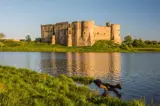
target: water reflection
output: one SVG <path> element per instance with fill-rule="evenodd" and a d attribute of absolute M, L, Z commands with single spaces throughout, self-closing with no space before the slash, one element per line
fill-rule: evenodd
<path fill-rule="evenodd" d="M 87 76 L 104 79 L 107 78 L 114 81 L 119 80 L 121 75 L 120 72 L 121 68 L 121 64 L 120 53 L 81 53 L 41 53 L 41 69 L 43 73 L 49 73 L 52 75 L 66 74 L 69 75 L 78 75 Z"/>
<path fill-rule="evenodd" d="M 65 74 L 70 75 L 84 75 L 92 77 L 99 78 L 103 81 L 107 82 L 108 81 L 112 84 L 116 84 L 120 82 L 122 83 L 122 90 L 119 91 L 122 95 L 122 99 L 126 100 L 135 99 L 133 98 L 138 99 L 141 97 L 145 97 L 147 103 L 151 103 L 150 102 L 154 97 L 154 102 L 156 103 L 160 103 L 160 70 L 159 72 L 160 64 L 159 66 L 160 60 L 160 53 L 50 53 L 30 52 L 0 52 L 0 65 L 14 66 L 20 68 L 26 68 L 35 70 L 39 72 L 46 73 L 53 75 Z"/>
<path fill-rule="evenodd" d="M 29 52 L 31 53 L 23 52 L 1 52 L 0 55 L 0 65 L 13 66 L 20 68 L 26 68 L 34 70 L 39 71 L 40 58 L 38 57 L 40 57 L 39 53 Z"/>

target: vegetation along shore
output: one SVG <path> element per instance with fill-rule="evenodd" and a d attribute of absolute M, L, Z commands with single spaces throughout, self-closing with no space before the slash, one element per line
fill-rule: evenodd
<path fill-rule="evenodd" d="M 64 75 L 61 75 L 56 77 L 47 75 L 48 74 L 41 74 L 37 72 L 31 70 L 19 68 L 4 66 L 0 66 L 0 105 L 3 106 L 55 106 L 107 106 L 145 106 L 144 101 L 142 100 L 134 100 L 126 102 L 117 98 L 113 98 L 111 97 L 105 98 L 98 95 L 98 94 L 91 91 L 89 89 L 87 86 L 76 86 L 75 81 L 81 82 L 87 84 L 88 84 L 89 80 L 93 80 L 90 78 L 84 77 L 68 77 Z"/>
<path fill-rule="evenodd" d="M 150 41 L 148 40 L 144 41 L 141 39 L 136 39 L 132 40 L 131 36 L 126 36 L 124 40 L 121 45 L 113 43 L 112 41 L 108 41 L 102 40 L 96 42 L 93 46 L 77 47 L 68 47 L 60 45 L 58 45 L 54 44 L 54 45 L 47 43 L 42 43 L 38 41 L 29 41 L 31 42 L 25 41 L 18 41 L 20 42 L 14 41 L 0 40 L 0 51 L 17 52 L 160 52 L 160 42 L 156 41 Z"/>

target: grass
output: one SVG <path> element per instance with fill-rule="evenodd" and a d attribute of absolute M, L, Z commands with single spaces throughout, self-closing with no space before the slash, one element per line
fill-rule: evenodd
<path fill-rule="evenodd" d="M 70 76 L 70 78 L 71 78 L 76 82 L 80 83 L 81 84 L 89 84 L 95 79 L 90 77 L 85 76 L 81 77 L 83 76 Z"/>
<path fill-rule="evenodd" d="M 160 48 L 135 48 L 136 51 L 140 51 L 145 52 L 145 51 L 150 52 L 160 52 Z"/>
<path fill-rule="evenodd" d="M 0 106 L 145 106 L 144 102 L 141 100 L 134 100 L 126 102 L 117 98 L 107 98 L 101 97 L 94 93 L 90 91 L 87 87 L 81 86 L 76 86 L 74 82 L 74 80 L 76 80 L 81 79 L 82 80 L 79 81 L 84 82 L 82 76 L 81 78 L 79 77 L 76 79 L 76 77 L 69 78 L 64 75 L 61 75 L 56 77 L 50 76 L 47 74 L 40 74 L 34 71 L 26 69 L 4 66 L 0 66 Z M 89 80 L 88 81 L 93 80 L 89 78 L 84 78 Z"/>
<path fill-rule="evenodd" d="M 28 42 L 30 43 L 23 41 L 24 42 L 7 41 L 0 41 L 0 51 L 17 52 L 160 52 L 160 44 L 154 45 L 144 45 L 144 47 L 130 47 L 127 45 L 120 45 L 112 43 L 112 41 L 99 40 L 101 41 L 97 41 L 93 46 L 77 47 L 69 47 L 55 44 L 55 45 L 50 44 L 46 43 L 34 42 Z"/>
<path fill-rule="evenodd" d="M 45 43 L 33 42 L 28 43 L 26 42 L 22 42 L 6 41 L 1 41 L 0 44 L 0 51 L 17 52 L 121 52 L 130 51 L 132 50 L 128 50 L 122 49 L 121 50 L 120 45 L 115 44 L 110 41 L 99 41 L 95 43 L 92 47 L 88 46 L 84 47 L 68 47 L 60 45 L 53 45 Z"/>

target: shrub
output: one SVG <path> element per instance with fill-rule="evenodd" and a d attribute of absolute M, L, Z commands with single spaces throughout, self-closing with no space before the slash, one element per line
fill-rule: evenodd
<path fill-rule="evenodd" d="M 145 40 L 144 43 L 147 44 L 152 44 L 152 41 L 148 40 Z"/>
<path fill-rule="evenodd" d="M 133 43 L 131 44 L 135 47 L 144 47 L 144 43 L 145 44 L 143 40 L 141 39 L 134 39 Z"/>
<path fill-rule="evenodd" d="M 126 50 L 130 50 L 130 49 L 127 44 L 122 44 L 120 48 Z"/>
<path fill-rule="evenodd" d="M 0 47 L 4 47 L 6 45 L 4 43 L 0 42 Z"/>
<path fill-rule="evenodd" d="M 158 45 L 158 41 L 152 41 L 152 44 L 156 45 L 157 43 Z"/>

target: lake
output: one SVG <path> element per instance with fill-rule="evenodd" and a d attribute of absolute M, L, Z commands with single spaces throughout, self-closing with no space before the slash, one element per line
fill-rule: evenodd
<path fill-rule="evenodd" d="M 105 82 L 109 82 L 113 84 L 122 83 L 122 90 L 118 90 L 122 94 L 121 98 L 125 100 L 136 99 L 138 99 L 142 97 L 145 97 L 147 103 L 150 103 L 153 98 L 154 103 L 160 103 L 160 53 L 55 53 L 33 52 L 0 52 L 0 65 L 14 66 L 20 68 L 26 68 L 34 70 L 41 73 L 48 73 L 51 75 L 60 75 L 58 74 L 75 75 L 88 76 L 101 79 Z"/>

